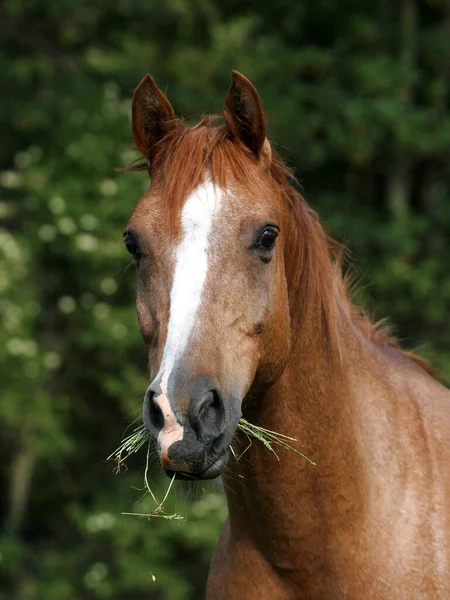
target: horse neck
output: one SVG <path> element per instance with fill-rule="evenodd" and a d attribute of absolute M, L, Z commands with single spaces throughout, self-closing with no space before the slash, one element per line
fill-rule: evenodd
<path fill-rule="evenodd" d="M 364 345 L 346 310 L 339 309 L 339 299 L 336 295 L 336 316 L 340 322 L 334 327 L 338 338 L 331 342 L 326 336 L 318 307 L 306 301 L 296 315 L 292 327 L 298 336 L 288 364 L 279 381 L 244 408 L 244 416 L 249 422 L 296 439 L 292 445 L 316 463 L 315 467 L 295 452 L 274 447 L 280 460 L 258 441 L 253 439 L 251 446 L 245 436 L 240 435 L 239 449 L 248 449 L 239 460 L 231 459 L 228 471 L 224 478 L 229 506 L 231 529 L 256 539 L 265 530 L 263 544 L 270 553 L 270 539 L 290 539 L 294 534 L 297 539 L 308 540 L 314 544 L 339 521 L 348 522 L 343 516 L 351 509 L 355 523 L 364 503 L 364 466 L 360 455 L 357 407 L 353 399 L 351 382 L 356 372 L 361 349 Z M 275 544 L 273 551 L 279 553 L 279 545 Z"/>

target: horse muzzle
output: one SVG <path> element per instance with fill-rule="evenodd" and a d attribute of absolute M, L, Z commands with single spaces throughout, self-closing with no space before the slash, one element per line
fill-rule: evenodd
<path fill-rule="evenodd" d="M 180 398 L 179 404 L 175 401 L 177 397 L 176 390 L 172 389 L 162 380 L 155 379 L 145 393 L 143 414 L 145 427 L 150 436 L 154 441 L 166 474 L 171 477 L 175 472 L 178 479 L 211 479 L 220 475 L 228 460 L 229 444 L 233 436 L 240 414 L 239 404 L 232 398 L 225 398 L 219 387 L 209 377 L 201 376 L 194 381 L 189 397 Z"/>

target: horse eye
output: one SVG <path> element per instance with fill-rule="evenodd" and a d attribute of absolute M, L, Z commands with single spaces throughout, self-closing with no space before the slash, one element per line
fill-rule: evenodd
<path fill-rule="evenodd" d="M 278 236 L 278 232 L 271 228 L 266 228 L 262 233 L 257 245 L 260 248 L 267 251 L 271 251 L 274 247 L 276 240 Z"/>
<path fill-rule="evenodd" d="M 135 259 L 138 258 L 140 254 L 138 245 L 136 239 L 129 233 L 128 232 L 125 236 L 125 245 L 127 250 Z"/>

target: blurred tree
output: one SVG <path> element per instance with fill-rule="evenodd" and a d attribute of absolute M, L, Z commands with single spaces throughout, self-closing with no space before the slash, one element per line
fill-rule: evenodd
<path fill-rule="evenodd" d="M 445 0 L 407 0 L 366 4 L 350 0 L 301 3 L 285 0 L 255 4 L 246 0 L 132 0 L 85 2 L 5 0 L 0 7 L 0 30 L 3 42 L 0 57 L 0 185 L 0 215 L 5 224 L 0 230 L 0 368 L 3 398 L 0 406 L 2 510 L 0 560 L 3 582 L 0 599 L 128 598 L 198 599 L 202 594 L 209 557 L 225 513 L 223 498 L 216 489 L 182 501 L 178 492 L 173 499 L 190 522 L 141 521 L 119 515 L 138 500 L 145 456 L 136 457 L 131 471 L 115 479 L 104 459 L 117 445 L 127 424 L 140 414 L 141 397 L 147 382 L 145 351 L 139 337 L 133 304 L 134 277 L 121 243 L 121 233 L 137 199 L 148 184 L 146 174 L 115 174 L 113 168 L 136 158 L 130 148 L 129 110 L 132 90 L 148 70 L 169 95 L 178 113 L 194 120 L 200 113 L 220 111 L 233 67 L 252 78 L 263 99 L 272 140 L 295 167 L 312 205 L 319 209 L 329 232 L 349 245 L 365 273 L 359 300 L 380 316 L 390 316 L 409 345 L 427 343 L 424 351 L 447 376 L 450 372 L 448 308 L 450 301 L 450 113 L 450 4 Z M 167 482 L 155 479 L 157 492 Z M 138 507 L 146 511 L 147 498 Z"/>

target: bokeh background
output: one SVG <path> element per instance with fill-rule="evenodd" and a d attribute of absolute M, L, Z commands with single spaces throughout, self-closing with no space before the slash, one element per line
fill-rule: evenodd
<path fill-rule="evenodd" d="M 104 461 L 140 413 L 142 396 L 147 384 L 146 359 L 134 312 L 134 272 L 120 238 L 126 222 L 148 181 L 146 173 L 118 173 L 113 169 L 136 159 L 131 140 L 130 108 L 133 89 L 148 71 L 167 92 L 178 114 L 192 120 L 204 113 L 221 111 L 233 67 L 247 75 L 257 86 L 265 108 L 271 140 L 294 169 L 310 204 L 320 212 L 327 231 L 351 248 L 360 282 L 357 299 L 378 318 L 388 316 L 406 347 L 416 347 L 448 377 L 450 373 L 450 0 L 314 0 L 241 1 L 237 0 L 4 0 L 0 6 L 0 217 L 0 390 L 1 477 L 0 600 L 127 599 L 196 600 L 202 597 L 209 559 L 227 509 L 219 485 L 206 484 L 187 489 L 177 486 L 171 504 L 187 521 L 145 520 L 120 514 L 125 511 L 147 512 L 152 506 L 147 496 L 141 502 L 145 453 L 134 456 L 127 472 L 115 475 L 112 463 Z M 168 483 L 154 466 L 149 477 L 159 496 Z"/>

